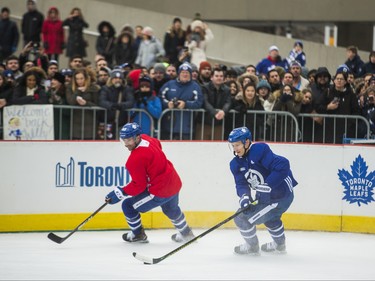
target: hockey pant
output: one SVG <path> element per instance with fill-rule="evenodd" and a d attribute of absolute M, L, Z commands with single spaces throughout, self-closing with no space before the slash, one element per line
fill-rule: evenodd
<path fill-rule="evenodd" d="M 144 213 L 150 211 L 150 210 L 160 206 L 163 212 L 171 221 L 177 230 L 183 234 L 187 233 L 190 230 L 185 219 L 185 217 L 179 206 L 179 193 L 173 196 L 166 198 L 158 197 L 151 194 L 147 191 L 144 192 L 136 196 L 128 197 L 123 201 L 122 205 L 122 209 L 128 224 L 133 233 L 137 235 L 141 232 L 142 225 L 140 213 Z"/>
<path fill-rule="evenodd" d="M 266 226 L 272 238 L 277 244 L 281 244 L 285 243 L 285 239 L 284 228 L 281 218 L 282 214 L 288 209 L 292 202 L 294 197 L 293 193 L 290 193 L 289 196 L 279 202 L 267 205 L 261 204 L 255 205 L 250 212 L 245 212 L 241 214 L 234 218 L 234 222 L 239 229 L 242 236 L 247 243 L 251 245 L 255 245 L 259 243 L 258 238 L 256 234 L 256 225 L 263 224 Z"/>

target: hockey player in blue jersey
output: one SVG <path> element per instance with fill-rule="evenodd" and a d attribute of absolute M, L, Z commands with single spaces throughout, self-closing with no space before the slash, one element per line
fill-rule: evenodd
<path fill-rule="evenodd" d="M 233 129 L 229 135 L 228 140 L 235 156 L 230 163 L 230 168 L 235 180 L 236 190 L 241 208 L 249 207 L 247 210 L 235 217 L 234 221 L 246 243 L 235 247 L 234 252 L 238 254 L 242 254 L 259 255 L 259 242 L 256 233 L 256 225 L 263 224 L 266 226 L 272 238 L 272 242 L 266 243 L 261 246 L 261 250 L 265 252 L 272 252 L 285 253 L 286 251 L 284 228 L 281 218 L 282 214 L 288 209 L 294 199 L 293 189 L 297 184 L 290 169 L 289 161 L 284 157 L 274 154 L 267 143 L 252 143 L 252 138 L 251 133 L 248 128 L 242 127 Z"/>

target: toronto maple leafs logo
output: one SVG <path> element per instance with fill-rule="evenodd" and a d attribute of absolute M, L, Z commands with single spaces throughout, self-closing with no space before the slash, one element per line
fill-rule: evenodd
<path fill-rule="evenodd" d="M 341 181 L 344 188 L 345 188 L 344 192 L 345 196 L 343 198 L 351 204 L 356 203 L 361 207 L 361 203 L 366 205 L 371 202 L 374 201 L 373 196 L 374 195 L 373 190 L 375 182 L 375 170 L 367 174 L 368 167 L 365 161 L 359 154 L 351 166 L 352 174 L 347 171 L 343 169 L 338 171 L 338 176 Z"/>

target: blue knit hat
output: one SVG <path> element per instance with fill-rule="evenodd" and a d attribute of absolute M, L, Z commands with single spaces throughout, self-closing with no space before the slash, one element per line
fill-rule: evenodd
<path fill-rule="evenodd" d="M 295 46 L 299 45 L 303 50 L 303 42 L 301 40 L 297 40 L 296 42 L 295 40 L 294 46 Z"/>
<path fill-rule="evenodd" d="M 259 90 L 261 88 L 266 88 L 270 90 L 268 91 L 271 91 L 271 87 L 267 80 L 261 79 L 263 80 L 260 80 L 256 87 L 256 90 Z"/>
<path fill-rule="evenodd" d="M 190 64 L 185 62 L 184 64 L 183 62 L 182 66 L 181 64 L 178 70 L 178 74 L 180 74 L 182 70 L 190 71 L 189 72 L 191 76 L 192 72 L 192 68 Z"/>

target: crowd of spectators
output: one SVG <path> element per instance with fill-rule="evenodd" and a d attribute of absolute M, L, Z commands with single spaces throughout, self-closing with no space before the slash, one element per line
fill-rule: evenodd
<path fill-rule="evenodd" d="M 296 40 L 288 55 L 283 58 L 275 45 L 270 46 L 267 55 L 252 64 L 230 67 L 222 64 L 210 63 L 206 56 L 206 50 L 214 36 L 208 25 L 200 19 L 194 19 L 184 30 L 182 20 L 176 16 L 162 39 L 155 37 L 153 27 L 139 25 L 135 26 L 125 25 L 118 34 L 110 21 L 101 21 L 98 26 L 98 35 L 95 46 L 96 54 L 94 58 L 87 58 L 88 44 L 83 35 L 83 29 L 89 27 L 80 8 L 74 7 L 67 18 L 62 21 L 58 7 L 49 7 L 46 17 L 37 10 L 36 1 L 27 0 L 27 12 L 22 16 L 21 33 L 9 17 L 10 9 L 6 7 L 1 8 L 0 35 L 0 108 L 11 105 L 38 104 L 73 105 L 77 113 L 55 114 L 55 127 L 59 126 L 64 128 L 55 129 L 57 139 L 112 139 L 116 137 L 117 129 L 128 121 L 138 121 L 148 135 L 155 135 L 158 130 L 162 139 L 225 139 L 232 128 L 243 125 L 248 126 L 257 140 L 268 139 L 273 127 L 284 127 L 288 130 L 298 130 L 303 132 L 301 141 L 328 142 L 341 142 L 344 136 L 367 137 L 364 126 L 357 126 L 348 131 L 354 125 L 343 120 L 332 125 L 333 120 L 319 115 L 343 115 L 362 116 L 369 121 L 372 134 L 375 135 L 375 51 L 370 52 L 367 62 L 362 61 L 355 46 L 348 46 L 346 58 L 332 75 L 325 66 L 308 70 L 308 59 L 301 40 Z M 296 128 L 279 118 L 272 118 L 264 114 L 255 114 L 261 112 L 288 111 L 301 121 L 300 113 L 313 115 L 302 122 L 305 126 Z M 79 114 L 79 107 L 104 107 L 108 113 L 96 115 L 89 111 Z M 69 67 L 60 67 L 59 58 L 64 53 L 69 59 Z M 23 37 L 23 49 L 16 55 L 20 32 Z M 336 127 L 335 134 L 326 134 L 323 128 L 331 128 Z M 185 109 L 202 110 L 202 115 Z M 163 115 L 160 129 L 155 125 Z M 64 27 L 69 28 L 69 36 L 65 34 Z M 171 110 L 166 114 L 162 114 L 165 109 Z"/>

